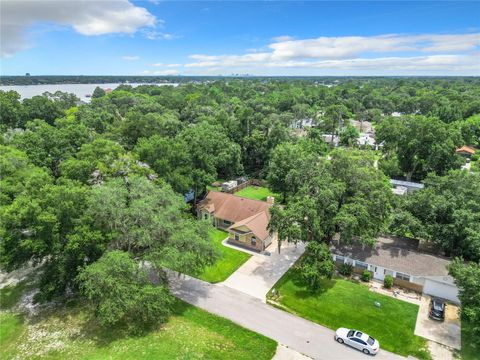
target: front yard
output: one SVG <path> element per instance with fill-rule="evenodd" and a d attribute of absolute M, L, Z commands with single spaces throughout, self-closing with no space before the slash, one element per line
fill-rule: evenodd
<path fill-rule="evenodd" d="M 67 305 L 60 305 L 42 310 L 38 315 L 22 316 L 13 308 L 5 309 L 18 303 L 23 292 L 20 286 L 0 290 L 3 309 L 0 313 L 0 359 L 73 359 L 98 360 L 109 359 L 113 360 L 172 359 L 231 359 L 234 353 L 236 359 L 249 359 L 270 360 L 274 354 L 277 345 L 275 341 L 241 327 L 228 320 L 209 313 L 178 300 L 174 306 L 173 313 L 168 322 L 144 333 L 132 335 L 121 328 L 101 328 L 92 320 L 91 316 L 81 304 L 71 302 Z M 8 297 L 8 303 L 2 302 Z"/>
<path fill-rule="evenodd" d="M 235 193 L 235 195 L 251 199 L 257 200 L 266 201 L 268 196 L 273 196 L 277 201 L 279 200 L 279 196 L 266 187 L 253 186 L 249 186 Z"/>
<path fill-rule="evenodd" d="M 383 295 L 369 291 L 367 286 L 339 278 L 322 281 L 320 289 L 315 292 L 308 290 L 297 269 L 293 267 L 284 275 L 274 287 L 278 292 L 279 297 L 275 299 L 279 306 L 290 312 L 335 330 L 340 327 L 354 328 L 365 332 L 379 340 L 381 348 L 406 356 L 411 355 L 421 359 L 430 359 L 429 353 L 426 349 L 426 342 L 423 338 L 413 335 L 418 311 L 418 306 Z M 376 307 L 375 302 L 379 302 L 382 306 Z M 273 299 L 271 291 L 267 297 Z"/>
<path fill-rule="evenodd" d="M 206 268 L 204 270 L 201 274 L 197 276 L 200 279 L 212 283 L 220 282 L 225 280 L 245 262 L 252 256 L 248 254 L 222 245 L 222 241 L 228 236 L 227 232 L 212 228 L 210 237 L 214 246 L 220 254 L 219 258 L 213 265 Z"/>

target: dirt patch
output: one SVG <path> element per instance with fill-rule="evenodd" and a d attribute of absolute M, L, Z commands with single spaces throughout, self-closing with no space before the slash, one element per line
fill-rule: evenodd
<path fill-rule="evenodd" d="M 449 303 L 446 305 L 445 316 L 445 320 L 459 320 L 459 308 L 455 305 Z"/>

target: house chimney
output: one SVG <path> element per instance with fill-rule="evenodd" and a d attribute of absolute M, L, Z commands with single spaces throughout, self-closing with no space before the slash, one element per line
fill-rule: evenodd
<path fill-rule="evenodd" d="M 272 196 L 267 196 L 266 202 L 270 204 L 274 204 L 274 197 Z"/>

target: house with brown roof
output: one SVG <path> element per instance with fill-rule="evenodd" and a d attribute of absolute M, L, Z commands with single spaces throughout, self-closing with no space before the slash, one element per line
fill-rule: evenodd
<path fill-rule="evenodd" d="M 264 251 L 271 244 L 273 237 L 268 230 L 268 226 L 270 219 L 270 214 L 269 210 L 273 203 L 273 197 L 268 202 L 250 199 L 227 193 L 214 191 L 209 191 L 205 199 L 200 202 L 197 208 L 197 216 L 202 219 L 211 220 L 213 225 L 219 229 L 226 230 L 229 234 L 228 241 L 233 244 L 241 246 L 258 251 Z"/>
<path fill-rule="evenodd" d="M 386 275 L 391 275 L 396 285 L 416 291 L 459 303 L 458 294 L 458 289 L 448 271 L 449 259 L 444 257 L 419 250 L 419 240 L 392 237 L 378 237 L 374 246 L 367 246 L 356 242 L 352 244 L 345 244 L 337 240 L 333 241 L 330 249 L 337 267 L 344 263 L 352 265 L 356 273 L 361 273 L 365 270 L 370 271 L 374 279 L 383 281 Z"/>
<path fill-rule="evenodd" d="M 472 148 L 468 146 L 462 146 L 462 147 L 457 149 L 456 152 L 458 154 L 469 158 L 476 153 L 475 149 Z"/>

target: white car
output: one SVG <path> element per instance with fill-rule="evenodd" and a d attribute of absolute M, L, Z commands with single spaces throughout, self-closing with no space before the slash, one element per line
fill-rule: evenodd
<path fill-rule="evenodd" d="M 344 343 L 357 349 L 360 350 L 366 354 L 370 354 L 374 355 L 377 354 L 380 348 L 379 342 L 375 339 L 367 334 L 361 332 L 353 329 L 339 328 L 336 332 L 335 336 L 335 340 L 340 343 Z"/>

